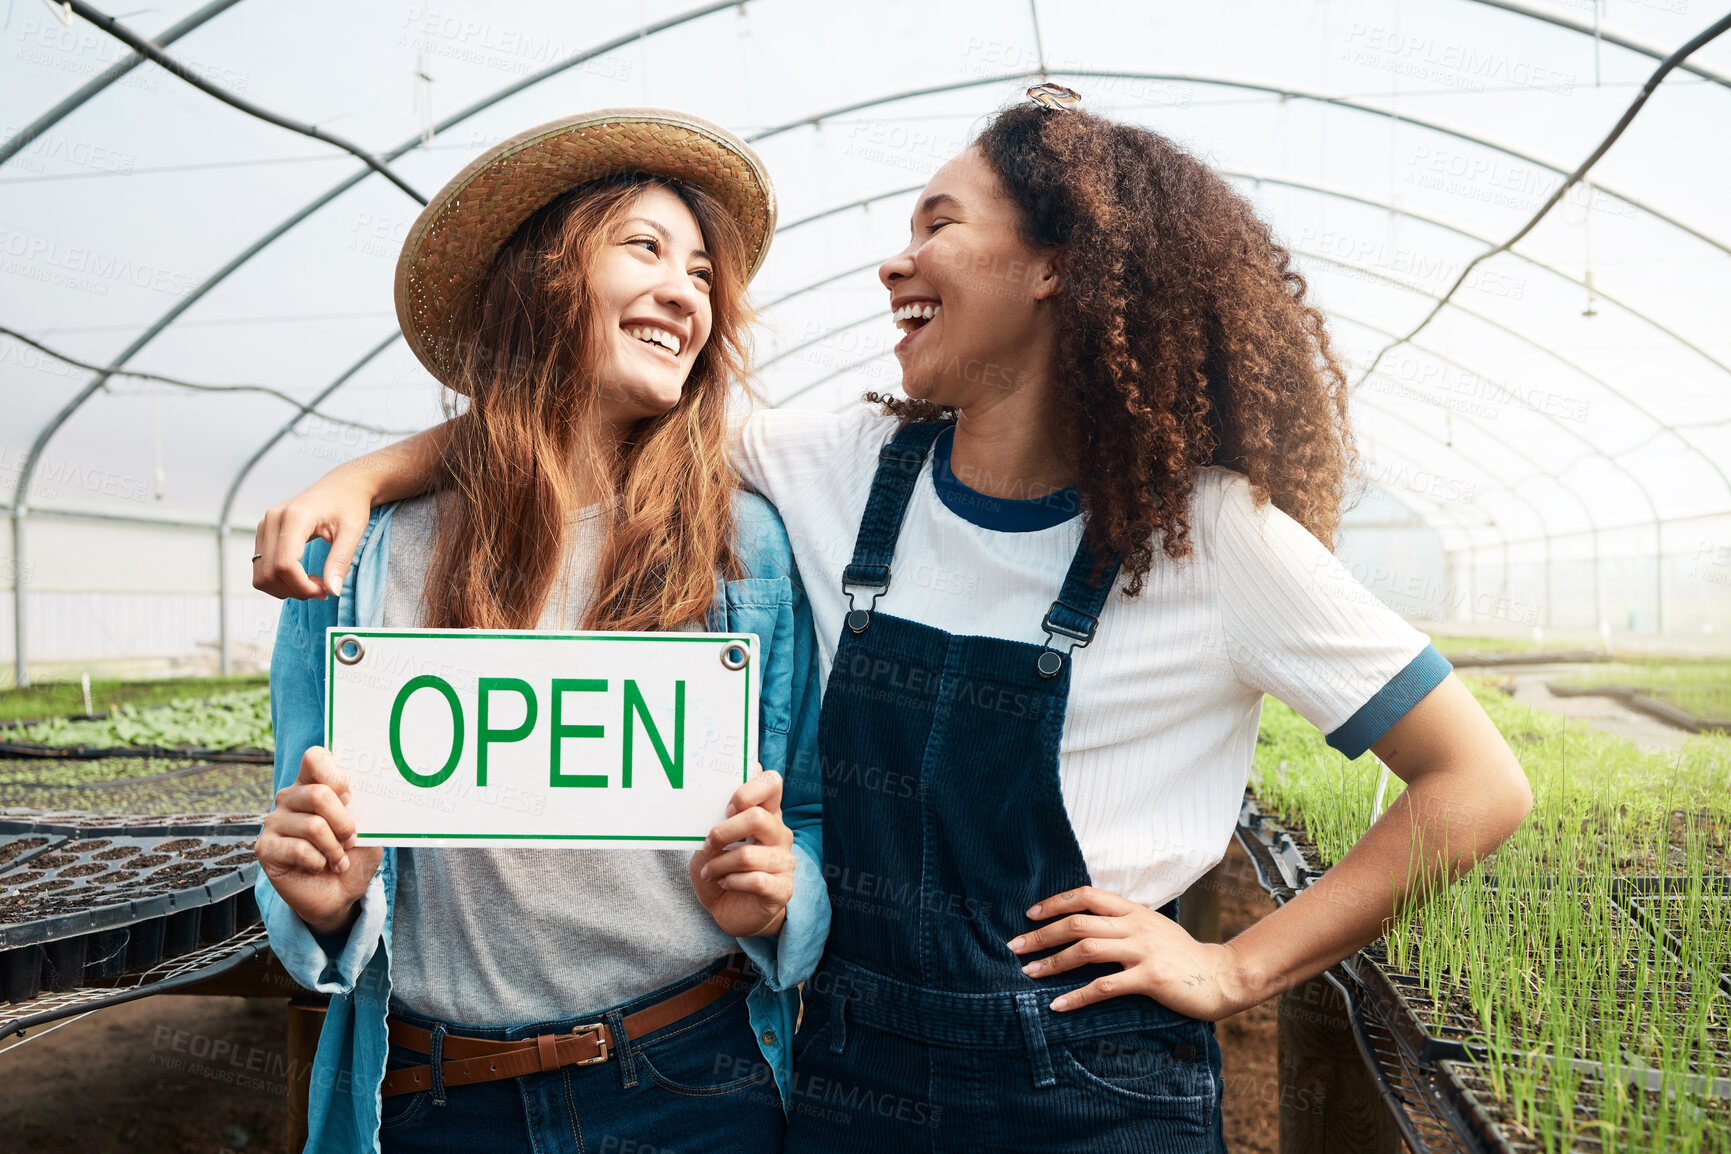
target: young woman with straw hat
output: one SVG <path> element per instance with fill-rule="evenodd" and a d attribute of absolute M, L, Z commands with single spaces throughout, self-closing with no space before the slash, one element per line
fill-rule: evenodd
<path fill-rule="evenodd" d="M 956 1149 L 1113 1152 L 1222 1150 L 1222 1077 L 1211 1023 L 1312 977 L 1383 932 L 1385 923 L 1504 840 L 1530 808 L 1530 790 L 1505 742 L 1429 641 L 1354 580 L 1330 552 L 1353 461 L 1344 376 L 1302 280 L 1248 203 L 1207 167 L 1155 133 L 1080 112 L 1075 92 L 1045 84 L 994 121 L 918 195 L 906 247 L 882 264 L 906 395 L 882 411 L 757 413 L 744 425 L 734 460 L 786 518 L 811 595 L 826 679 L 820 724 L 825 871 L 834 913 L 823 962 L 809 984 L 795 1055 L 796 1086 L 823 1100 L 790 1116 L 788 1149 L 827 1152 Z M 1229 944 L 1195 942 L 1174 920 L 1171 903 L 1221 858 L 1240 809 L 1265 692 L 1287 701 L 1351 758 L 1372 749 L 1408 787 L 1331 872 Z M 422 455 L 453 432 L 425 433 L 395 460 L 350 466 L 265 518 L 255 585 L 298 596 L 318 586 L 291 562 L 315 525 L 346 541 L 377 491 L 414 491 Z"/>
<path fill-rule="evenodd" d="M 727 456 L 729 391 L 741 372 L 746 284 L 761 264 L 776 218 L 772 187 L 756 156 L 732 134 L 691 116 L 654 109 L 613 109 L 541 125 L 490 150 L 452 180 L 413 225 L 397 269 L 397 307 L 408 345 L 435 376 L 469 401 L 460 432 L 438 454 L 434 493 L 372 514 L 338 600 L 285 605 L 271 668 L 279 793 L 257 845 L 259 902 L 276 954 L 302 984 L 330 994 L 309 1097 L 309 1150 L 767 1150 L 781 1145 L 799 983 L 812 972 L 829 915 L 819 868 L 812 623 L 784 529 L 765 501 L 738 492 Z M 356 846 L 344 771 L 322 747 L 324 629 L 339 625 L 745 631 L 761 637 L 761 772 L 739 790 L 697 854 L 646 850 L 367 849 Z M 326 545 L 316 541 L 304 562 L 322 566 Z"/>

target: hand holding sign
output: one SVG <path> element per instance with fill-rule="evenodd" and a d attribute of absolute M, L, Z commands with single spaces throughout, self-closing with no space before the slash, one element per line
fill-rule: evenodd
<path fill-rule="evenodd" d="M 691 857 L 690 870 L 694 891 L 722 930 L 736 937 L 772 936 L 779 932 L 794 886 L 793 835 L 781 817 L 782 778 L 777 772 L 761 772 L 735 791 L 727 809 L 728 817 L 709 832 L 703 846 Z"/>
<path fill-rule="evenodd" d="M 382 858 L 382 849 L 357 846 L 354 823 L 347 809 L 350 792 L 347 777 L 324 748 L 315 746 L 305 752 L 296 782 L 278 792 L 274 809 L 266 817 L 254 850 L 263 871 L 283 900 L 316 932 L 333 933 L 346 927 Z"/>

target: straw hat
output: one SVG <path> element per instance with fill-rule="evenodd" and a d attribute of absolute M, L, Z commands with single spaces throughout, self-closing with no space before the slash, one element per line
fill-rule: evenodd
<path fill-rule="evenodd" d="M 690 114 L 659 108 L 609 108 L 561 118 L 517 134 L 472 161 L 430 201 L 409 230 L 395 273 L 395 303 L 405 341 L 428 370 L 449 387 L 457 377 L 455 353 L 473 333 L 482 282 L 496 252 L 535 211 L 577 185 L 613 174 L 641 172 L 670 177 L 699 188 L 717 199 L 739 226 L 748 256 L 747 280 L 761 267 L 773 234 L 777 207 L 769 176 L 755 152 L 733 133 Z"/>

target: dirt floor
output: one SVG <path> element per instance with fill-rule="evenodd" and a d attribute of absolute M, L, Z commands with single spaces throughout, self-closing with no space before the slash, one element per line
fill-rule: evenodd
<path fill-rule="evenodd" d="M 1279 1146 L 1278 1105 L 1277 1003 L 1271 1001 L 1226 1019 L 1217 1025 L 1217 1037 L 1222 1050 L 1226 1085 L 1223 1102 L 1226 1141 L 1230 1154 L 1275 1154 Z M 1227 940 L 1275 909 L 1273 903 L 1257 883 L 1250 860 L 1234 839 L 1225 860 L 1202 883 L 1213 885 L 1220 898 L 1220 939 Z"/>
<path fill-rule="evenodd" d="M 120 1154 L 272 1154 L 284 1150 L 286 1079 L 285 1003 L 281 1000 L 164 996 L 114 1007 L 18 1042 L 0 1043 L 0 1149 L 10 1154 L 60 1154 L 67 1151 Z M 1278 1150 L 1276 1008 L 1269 1003 L 1223 1021 L 1218 1028 L 1227 1085 L 1224 1103 L 1228 1147 L 1232 1154 L 1274 1154 Z M 1221 868 L 1207 880 L 1220 893 L 1221 935 L 1230 937 L 1273 909 L 1236 842 Z"/>
<path fill-rule="evenodd" d="M 286 1001 L 271 999 L 160 996 L 113 1007 L 18 1042 L 9 1038 L 0 1054 L 0 1148 L 11 1154 L 240 1154 L 275 1154 L 284 1150 L 286 1107 Z"/>

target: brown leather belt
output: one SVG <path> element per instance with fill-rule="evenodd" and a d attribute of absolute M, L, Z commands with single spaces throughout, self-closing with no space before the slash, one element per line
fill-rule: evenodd
<path fill-rule="evenodd" d="M 566 1032 L 513 1041 L 504 1041 L 446 1034 L 443 1039 L 442 1079 L 445 1086 L 471 1084 L 554 1070 L 567 1066 L 600 1064 L 609 1060 L 618 1041 L 605 1021 L 581 1024 Z M 641 1038 L 718 1000 L 745 976 L 746 958 L 735 954 L 726 967 L 690 989 L 624 1017 L 621 1022 L 626 1038 Z M 380 1093 L 386 1097 L 432 1088 L 431 1063 L 386 1072 Z M 399 1046 L 431 1056 L 432 1033 L 394 1018 L 387 1018 L 389 1041 Z"/>

